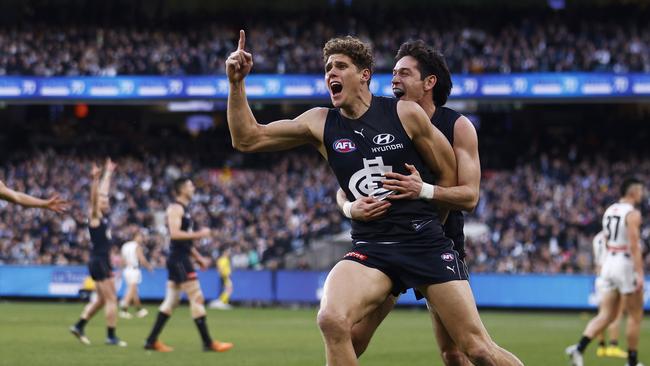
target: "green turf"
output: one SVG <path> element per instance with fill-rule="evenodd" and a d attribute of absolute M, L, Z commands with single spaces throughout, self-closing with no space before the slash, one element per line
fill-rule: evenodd
<path fill-rule="evenodd" d="M 82 346 L 67 331 L 68 326 L 74 322 L 82 308 L 82 304 L 28 303 L 0 303 L 0 365 L 125 365 L 160 365 L 219 365 L 300 366 L 325 364 L 322 342 L 315 321 L 316 310 L 256 309 L 236 309 L 232 311 L 209 310 L 208 323 L 214 337 L 234 342 L 237 348 L 224 354 L 203 353 L 200 349 L 199 337 L 186 307 L 180 307 L 169 322 L 160 338 L 177 349 L 171 354 L 146 353 L 141 346 L 154 320 L 153 314 L 143 319 L 119 320 L 118 335 L 129 343 L 129 347 L 122 349 L 102 345 L 105 333 L 101 314 L 87 325 L 87 334 L 94 343 L 90 346 Z M 566 346 L 576 341 L 589 318 L 587 314 L 575 314 L 481 312 L 484 322 L 495 340 L 501 345 L 519 356 L 527 366 L 556 366 L 567 365 L 563 352 Z M 395 310 L 378 331 L 366 354 L 362 357 L 361 365 L 409 365 L 441 365 L 435 346 L 426 312 L 422 310 Z M 587 350 L 586 365 L 621 366 L 626 362 L 619 359 L 596 359 L 594 345 Z M 650 320 L 644 324 L 641 346 L 641 359 L 650 364 Z M 149 307 L 150 311 L 155 314 L 155 307 Z"/>

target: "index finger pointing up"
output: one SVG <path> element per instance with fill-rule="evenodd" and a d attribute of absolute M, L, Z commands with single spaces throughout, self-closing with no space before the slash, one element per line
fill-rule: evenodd
<path fill-rule="evenodd" d="M 238 50 L 243 50 L 245 46 L 246 36 L 245 37 L 245 32 L 244 30 L 240 30 L 240 36 L 238 46 Z"/>

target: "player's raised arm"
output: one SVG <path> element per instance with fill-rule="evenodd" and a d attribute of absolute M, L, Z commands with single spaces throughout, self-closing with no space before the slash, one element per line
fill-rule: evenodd
<path fill-rule="evenodd" d="M 190 232 L 182 230 L 181 229 L 182 224 L 183 208 L 180 204 L 173 204 L 168 207 L 167 212 L 168 227 L 171 240 L 179 241 L 183 241 L 200 239 L 206 237 L 210 236 L 210 229 L 204 228 L 196 232 Z"/>
<path fill-rule="evenodd" d="M 244 78 L 251 72 L 253 64 L 252 55 L 245 51 L 245 32 L 241 29 L 239 42 L 237 50 L 230 55 L 226 61 L 226 71 L 230 83 L 227 110 L 227 119 L 232 140 L 233 147 L 240 151 L 249 152 L 284 150 L 309 143 L 319 147 L 320 141 L 316 134 L 323 134 L 311 124 L 315 121 L 324 121 L 327 114 L 327 109 L 321 108 L 314 108 L 291 120 L 282 120 L 270 123 L 266 125 L 258 124 L 249 106 L 246 95 Z"/>
<path fill-rule="evenodd" d="M 101 216 L 101 211 L 99 205 L 99 198 L 100 194 L 99 192 L 101 169 L 97 165 L 93 163 L 91 170 L 91 179 L 90 202 L 90 216 L 91 220 L 98 220 Z"/>
<path fill-rule="evenodd" d="M 636 290 L 640 292 L 643 288 L 645 279 L 644 274 L 642 255 L 640 240 L 641 214 L 637 209 L 628 214 L 626 220 L 628 232 L 628 239 L 630 247 L 630 253 L 632 258 L 636 281 Z"/>
<path fill-rule="evenodd" d="M 69 202 L 60 198 L 57 194 L 47 199 L 41 199 L 9 188 L 0 180 L 0 199 L 26 207 L 47 209 L 59 213 L 65 212 L 69 207 Z"/>

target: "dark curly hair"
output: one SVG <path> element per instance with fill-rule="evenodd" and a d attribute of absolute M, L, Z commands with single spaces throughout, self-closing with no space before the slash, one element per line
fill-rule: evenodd
<path fill-rule="evenodd" d="M 372 74 L 374 63 L 371 47 L 363 42 L 359 39 L 348 35 L 344 37 L 330 39 L 323 48 L 323 59 L 325 64 L 330 55 L 337 54 L 342 54 L 351 58 L 355 66 L 360 70 L 369 69 L 372 76 Z M 370 84 L 370 78 L 367 83 Z"/>
<path fill-rule="evenodd" d="M 396 61 L 406 56 L 410 56 L 414 58 L 418 61 L 418 69 L 421 75 L 422 80 L 431 75 L 436 76 L 437 81 L 433 89 L 433 99 L 435 106 L 443 106 L 446 102 L 453 86 L 450 73 L 443 54 L 429 46 L 422 40 L 412 40 L 406 42 L 401 45 L 395 58 Z"/>

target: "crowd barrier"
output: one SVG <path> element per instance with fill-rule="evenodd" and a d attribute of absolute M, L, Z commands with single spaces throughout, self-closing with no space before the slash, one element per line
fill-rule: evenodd
<path fill-rule="evenodd" d="M 595 308 L 597 301 L 594 285 L 594 276 L 590 275 L 494 274 L 480 274 L 472 274 L 470 281 L 478 306 L 500 308 L 580 309 Z M 316 304 L 320 299 L 327 272 L 315 271 L 256 271 L 240 270 L 233 273 L 232 278 L 234 285 L 232 300 L 238 302 L 291 303 L 305 303 Z M 88 274 L 85 266 L 22 266 L 6 265 L 0 267 L 0 297 L 51 298 L 76 298 L 81 287 Z M 167 277 L 165 269 L 157 269 L 152 272 L 143 270 L 143 280 L 139 290 L 143 300 L 161 300 L 164 296 Z M 213 269 L 197 273 L 207 300 L 218 297 L 221 285 L 218 273 Z M 399 304 L 406 305 L 422 305 L 425 303 L 416 300 L 412 290 L 400 297 Z M 650 276 L 646 280 L 645 292 L 646 309 L 650 310 L 648 299 L 650 295 Z M 123 293 L 125 287 L 118 271 L 115 276 L 119 294 Z"/>

